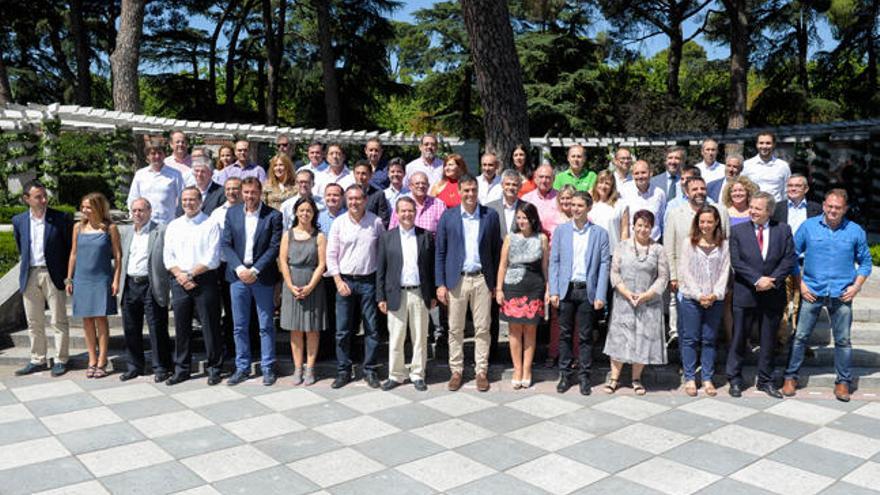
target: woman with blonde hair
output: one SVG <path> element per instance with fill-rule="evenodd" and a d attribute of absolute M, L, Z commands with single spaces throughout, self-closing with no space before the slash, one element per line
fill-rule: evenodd
<path fill-rule="evenodd" d="M 442 201 L 448 208 L 452 208 L 458 206 L 461 202 L 458 189 L 458 181 L 461 176 L 467 173 L 467 166 L 462 156 L 454 153 L 447 156 L 444 161 L 443 170 L 443 177 L 432 186 L 428 194 Z"/>
<path fill-rule="evenodd" d="M 589 213 L 589 221 L 605 229 L 608 233 L 610 246 L 616 247 L 619 240 L 626 240 L 629 236 L 629 213 L 622 201 L 618 202 L 620 198 L 613 172 L 609 170 L 604 170 L 598 173 L 596 181 L 590 192 L 593 199 L 593 205 Z"/>
<path fill-rule="evenodd" d="M 296 195 L 297 191 L 295 183 L 295 176 L 292 162 L 286 154 L 280 153 L 274 156 L 269 162 L 269 169 L 267 178 L 263 185 L 262 201 L 273 209 L 280 210 L 281 204 L 286 200 Z"/>
<path fill-rule="evenodd" d="M 727 209 L 730 220 L 730 226 L 732 227 L 740 223 L 750 221 L 749 204 L 751 199 L 759 190 L 758 186 L 746 176 L 740 175 L 729 184 L 722 195 L 722 203 Z"/>
<path fill-rule="evenodd" d="M 81 200 L 82 219 L 74 227 L 71 251 L 68 266 L 68 274 L 65 283 L 67 294 L 73 296 L 73 318 L 82 318 L 89 361 L 86 378 L 102 378 L 107 376 L 106 368 L 108 356 L 109 332 L 108 315 L 117 314 L 116 296 L 119 288 L 121 269 L 121 253 L 119 232 L 110 217 L 108 200 L 102 193 L 90 193 Z"/>

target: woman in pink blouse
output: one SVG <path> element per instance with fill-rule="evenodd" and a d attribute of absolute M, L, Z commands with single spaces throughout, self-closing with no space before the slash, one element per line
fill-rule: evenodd
<path fill-rule="evenodd" d="M 681 250 L 679 281 L 679 336 L 686 394 L 693 397 L 697 395 L 696 370 L 699 356 L 703 389 L 708 396 L 715 396 L 717 392 L 712 382 L 715 359 L 715 347 L 723 309 L 723 303 L 730 271 L 730 255 L 719 212 L 714 206 L 704 205 L 697 212 L 692 223 L 689 238 L 684 240 Z"/>

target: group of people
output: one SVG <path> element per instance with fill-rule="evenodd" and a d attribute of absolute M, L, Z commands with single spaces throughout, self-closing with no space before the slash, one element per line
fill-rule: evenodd
<path fill-rule="evenodd" d="M 310 143 L 304 163 L 293 164 L 288 136 L 277 138 L 277 152 L 265 168 L 251 162 L 246 140 L 221 148 L 216 165 L 204 147 L 190 151 L 183 132 L 171 134 L 172 155 L 165 158 L 164 143 L 151 143 L 146 150 L 148 165 L 135 172 L 127 200 L 133 226 L 122 231 L 111 221 L 107 199 L 95 192 L 83 198 L 78 223 L 47 206 L 47 189 L 36 181 L 25 185 L 23 197 L 30 210 L 13 218 L 22 261 L 20 282 L 31 336 L 31 362 L 17 373 L 26 374 L 47 368 L 44 308 L 48 302 L 56 340 L 53 376 L 65 373 L 68 354 L 66 295 L 73 298 L 73 318 L 82 318 L 89 355 L 88 378 L 107 376 L 108 317 L 121 305 L 128 360 L 123 382 L 148 372 L 143 350 L 143 322 L 148 323 L 154 380 L 172 385 L 191 378 L 193 319 L 202 326 L 209 386 L 220 383 L 224 356 L 234 354 L 235 370 L 227 385 L 240 384 L 251 376 L 250 326 L 258 327 L 262 383 L 275 383 L 275 316 L 290 335 L 295 385 L 313 384 L 321 332 L 332 331 L 337 365 L 333 388 L 343 387 L 354 378 L 353 340 L 363 326 L 363 378 L 370 387 L 390 390 L 408 381 L 423 392 L 429 338 L 435 335 L 448 341 L 449 390 L 458 390 L 465 381 L 463 343 L 468 312 L 474 329 L 475 388 L 489 391 L 488 363 L 499 319 L 508 323 L 514 389 L 530 387 L 539 326 L 548 321 L 551 356 L 559 370 L 558 393 L 577 385 L 581 394 L 590 394 L 594 330 L 601 317 L 609 321 L 603 350 L 612 363 L 604 391 L 613 394 L 620 386 L 623 364 L 631 364 L 633 392 L 646 394 L 641 378 L 645 365 L 667 364 L 669 343 L 679 342 L 686 394 L 716 396 L 713 375 L 721 334 L 727 344 L 726 372 L 730 396 L 739 397 L 746 386 L 742 371 L 754 329 L 760 344 L 756 388 L 773 397 L 794 396 L 809 337 L 823 306 L 831 313 L 837 373 L 836 397 L 848 401 L 852 379 L 850 334 L 852 303 L 872 269 L 864 230 L 846 217 L 847 197 L 843 189 L 828 190 L 821 206 L 806 199 L 809 183 L 775 155 L 775 137 L 769 132 L 757 136 L 757 155 L 749 160 L 733 153 L 719 164 L 717 140 L 704 140 L 699 164 L 685 164 L 685 148 L 673 147 L 666 151 L 663 173 L 652 176 L 651 166 L 624 147 L 616 150 L 611 166 L 597 173 L 587 168 L 584 148 L 574 145 L 567 152 L 568 167 L 559 173 L 547 162 L 531 171 L 526 148 L 517 146 L 502 169 L 502 158 L 489 151 L 480 156 L 480 175 L 472 176 L 462 155 L 439 156 L 436 136 L 423 135 L 417 160 L 384 160 L 381 142 L 371 139 L 350 169 L 340 144 Z M 789 320 L 795 330 L 782 390 L 773 385 L 773 360 L 790 338 Z M 387 325 L 389 337 L 388 375 L 380 380 L 379 329 Z M 169 306 L 174 313 L 174 343 L 168 335 Z M 413 350 L 407 365 L 404 349 L 408 335 Z"/>

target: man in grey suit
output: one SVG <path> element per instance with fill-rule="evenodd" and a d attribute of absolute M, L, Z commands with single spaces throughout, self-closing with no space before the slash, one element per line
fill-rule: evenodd
<path fill-rule="evenodd" d="M 502 198 L 494 201 L 489 202 L 486 206 L 496 211 L 499 217 L 500 233 L 502 242 L 512 228 L 515 218 L 515 210 L 521 201 L 518 196 L 522 181 L 521 177 L 517 171 L 513 169 L 508 169 L 503 172 L 501 176 Z"/>
<path fill-rule="evenodd" d="M 651 187 L 658 187 L 666 193 L 666 200 L 669 202 L 678 197 L 683 195 L 680 178 L 681 167 L 685 160 L 685 149 L 680 146 L 675 146 L 667 149 L 665 164 L 665 172 L 654 176 L 651 180 Z"/>
<path fill-rule="evenodd" d="M 146 198 L 138 198 L 133 201 L 130 209 L 133 225 L 122 237 L 122 267 L 125 273 L 120 288 L 124 334 L 127 352 L 128 370 L 120 376 L 120 381 L 127 381 L 143 374 L 145 370 L 145 362 L 143 340 L 143 324 L 145 315 L 149 329 L 154 381 L 160 383 L 169 377 L 172 364 L 171 355 L 171 344 L 168 329 L 169 279 L 163 261 L 165 225 L 151 221 L 151 205 Z"/>

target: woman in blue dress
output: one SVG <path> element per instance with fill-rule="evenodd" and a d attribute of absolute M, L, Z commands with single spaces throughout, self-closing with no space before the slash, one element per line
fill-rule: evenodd
<path fill-rule="evenodd" d="M 109 338 L 108 315 L 117 314 L 116 297 L 120 281 L 121 267 L 121 252 L 119 231 L 110 218 L 108 200 L 100 193 L 90 193 L 81 200 L 81 221 L 75 224 L 67 278 L 65 282 L 67 293 L 73 296 L 73 317 L 82 319 L 89 360 L 86 378 L 102 378 L 108 375 L 106 371 Z"/>

